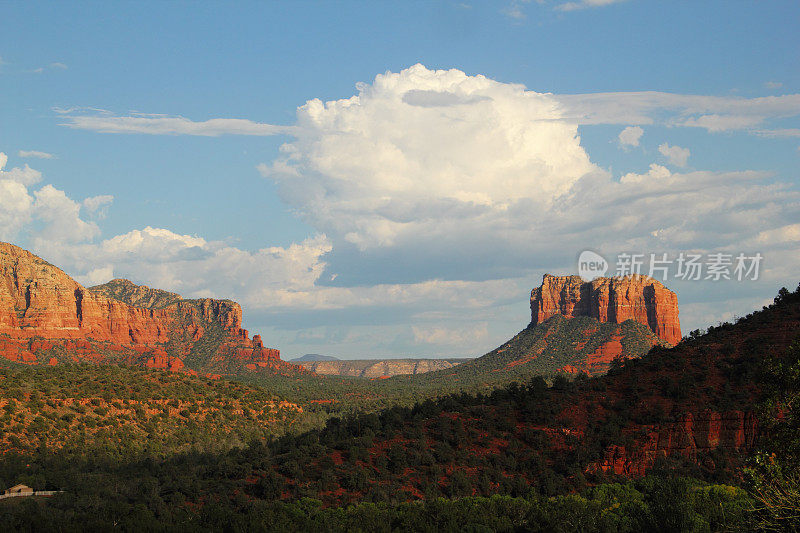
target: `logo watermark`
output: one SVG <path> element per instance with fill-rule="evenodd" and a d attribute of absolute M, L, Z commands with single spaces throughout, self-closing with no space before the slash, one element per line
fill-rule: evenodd
<path fill-rule="evenodd" d="M 580 277 L 586 281 L 590 281 L 598 277 L 604 276 L 608 269 L 609 265 L 607 261 L 602 256 L 595 252 L 590 250 L 586 250 L 580 253 L 578 260 L 578 272 Z"/>
<path fill-rule="evenodd" d="M 578 273 L 584 280 L 589 281 L 602 276 L 613 267 L 612 272 L 615 277 L 645 275 L 663 281 L 670 279 L 719 281 L 723 280 L 752 281 L 758 280 L 763 258 L 762 253 L 725 253 L 719 252 L 703 254 L 680 252 L 676 254 L 660 253 L 618 253 L 614 264 L 609 263 L 602 255 L 590 250 L 584 250 L 578 257 Z"/>

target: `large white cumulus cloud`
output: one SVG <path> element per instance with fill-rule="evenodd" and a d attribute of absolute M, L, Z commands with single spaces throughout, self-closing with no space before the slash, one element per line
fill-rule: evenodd
<path fill-rule="evenodd" d="M 377 76 L 371 85 L 359 84 L 357 96 L 324 103 L 315 98 L 298 109 L 296 140 L 283 146 L 284 155 L 271 165 L 261 165 L 260 170 L 280 183 L 283 196 L 313 223 L 363 249 L 392 245 L 407 237 L 420 234 L 437 235 L 448 230 L 447 221 L 458 218 L 463 225 L 482 225 L 489 212 L 504 212 L 522 197 L 529 198 L 537 209 L 546 208 L 580 178 L 596 169 L 581 146 L 576 124 L 562 121 L 558 103 L 551 96 L 526 90 L 523 86 L 498 82 L 482 76 L 469 76 L 458 70 L 430 70 L 419 64 L 405 70 Z"/>
<path fill-rule="evenodd" d="M 283 155 L 271 163 L 260 165 L 261 172 L 278 183 L 284 199 L 333 242 L 329 262 L 343 284 L 364 282 L 347 272 L 358 271 L 360 276 L 378 272 L 387 279 L 415 281 L 441 277 L 448 279 L 485 279 L 525 276 L 537 268 L 569 269 L 580 250 L 590 248 L 612 253 L 719 249 L 745 242 L 761 230 L 781 226 L 798 215 L 798 191 L 772 180 L 768 173 L 747 171 L 673 173 L 655 163 L 648 172 L 617 177 L 593 164 L 579 141 L 575 99 L 530 91 L 521 85 L 504 83 L 454 70 L 430 70 L 419 64 L 399 72 L 378 75 L 371 84 L 358 84 L 356 96 L 327 102 L 314 99 L 299 108 L 294 140 L 282 146 Z M 672 163 L 685 165 L 689 150 L 670 146 L 681 151 Z"/>

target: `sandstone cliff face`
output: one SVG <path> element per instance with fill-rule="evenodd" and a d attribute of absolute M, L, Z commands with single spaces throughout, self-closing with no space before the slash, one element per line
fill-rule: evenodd
<path fill-rule="evenodd" d="M 681 341 L 681 334 L 678 313 L 677 296 L 658 281 L 645 276 L 632 276 L 621 278 L 599 278 L 587 283 L 578 276 L 553 276 L 546 273 L 540 287 L 534 288 L 531 293 L 532 324 L 538 324 L 559 313 L 570 319 L 577 316 L 588 316 L 603 322 L 620 323 L 630 319 L 649 327 L 659 338 L 673 345 Z"/>
<path fill-rule="evenodd" d="M 461 363 L 462 361 L 439 359 L 398 359 L 394 360 L 334 360 L 298 362 L 294 363 L 318 374 L 373 378 L 389 376 L 418 374 L 450 368 Z"/>
<path fill-rule="evenodd" d="M 232 371 L 252 363 L 259 367 L 279 367 L 289 370 L 294 368 L 282 363 L 278 350 L 265 348 L 257 335 L 252 341 L 243 327 L 241 306 L 232 301 L 211 299 L 185 300 L 176 294 L 136 285 L 126 280 L 117 280 L 87 290 L 61 270 L 29 252 L 7 243 L 0 243 L 0 336 L 4 337 L 0 346 L 0 355 L 16 361 L 37 362 L 40 354 L 60 345 L 72 360 L 103 362 L 107 359 L 172 370 L 182 370 L 186 365 L 185 357 L 192 356 L 195 370 L 201 370 L 212 360 L 216 369 Z M 55 341 L 42 346 L 40 339 Z M 200 350 L 201 339 L 205 341 Z"/>
<path fill-rule="evenodd" d="M 623 446 L 612 445 L 607 448 L 602 460 L 589 466 L 588 470 L 593 471 L 599 470 L 617 475 L 632 476 L 643 476 L 659 459 L 678 456 L 697 464 L 699 454 L 706 455 L 705 461 L 711 461 L 707 454 L 715 450 L 730 452 L 750 451 L 758 434 L 758 425 L 756 417 L 750 412 L 734 411 L 720 413 L 706 409 L 696 414 L 687 413 L 674 423 L 658 426 L 641 426 L 626 430 L 628 434 L 645 434 L 644 438 L 636 439 L 633 449 L 627 449 Z M 706 464 L 707 469 L 713 470 L 716 465 Z"/>

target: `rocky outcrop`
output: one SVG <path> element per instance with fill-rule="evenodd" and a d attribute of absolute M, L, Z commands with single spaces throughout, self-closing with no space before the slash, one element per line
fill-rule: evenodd
<path fill-rule="evenodd" d="M 602 322 L 621 323 L 627 320 L 633 320 L 648 327 L 661 339 L 670 344 L 676 344 L 682 339 L 678 315 L 677 296 L 658 281 L 645 276 L 631 276 L 620 278 L 599 278 L 587 283 L 578 276 L 553 276 L 546 273 L 540 286 L 532 290 L 530 299 L 533 324 L 540 324 L 557 313 L 569 318 L 584 316 L 594 318 Z"/>
<path fill-rule="evenodd" d="M 578 358 L 570 364 L 563 367 L 558 370 L 570 374 L 575 374 L 583 372 L 591 376 L 604 374 L 608 371 L 612 363 L 616 359 L 631 359 L 641 357 L 641 353 L 631 353 L 626 350 L 622 343 L 624 333 L 618 329 L 607 341 L 603 342 L 593 351 L 587 354 L 583 357 Z M 647 349 L 655 345 L 659 340 L 654 339 L 645 345 Z M 580 341 L 575 347 L 576 351 L 580 351 L 586 343 Z M 590 330 L 585 333 L 587 337 L 591 336 L 594 332 Z"/>
<path fill-rule="evenodd" d="M 278 350 L 265 348 L 259 336 L 250 339 L 246 330 L 242 328 L 242 308 L 234 301 L 210 299 L 185 300 L 176 294 L 136 285 L 127 280 L 114 280 L 104 285 L 86 289 L 61 270 L 33 254 L 14 245 L 0 242 L 0 337 L 0 355 L 20 362 L 39 362 L 39 354 L 50 362 L 53 346 L 59 346 L 69 359 L 77 361 L 123 361 L 155 368 L 178 370 L 190 367 L 201 372 L 212 362 L 215 371 L 226 373 L 248 368 L 248 364 L 277 367 L 290 371 L 296 368 L 281 361 Z"/>
<path fill-rule="evenodd" d="M 298 361 L 292 363 L 319 374 L 373 378 L 426 373 L 431 371 L 447 369 L 460 364 L 466 360 L 430 359 L 395 359 L 393 360 L 335 360 L 313 361 Z"/>
<path fill-rule="evenodd" d="M 687 413 L 674 423 L 658 426 L 640 426 L 627 429 L 626 433 L 632 435 L 645 435 L 635 440 L 635 445 L 629 449 L 623 446 L 611 445 L 606 449 L 602 460 L 589 466 L 588 471 L 599 471 L 627 476 L 643 476 L 660 459 L 671 457 L 680 457 L 692 463 L 703 463 L 711 471 L 715 467 L 707 453 L 717 450 L 728 452 L 737 452 L 751 450 L 758 434 L 758 424 L 756 418 L 752 412 L 733 411 L 722 413 L 709 410 L 705 410 L 697 414 Z"/>
<path fill-rule="evenodd" d="M 158 309 L 166 307 L 183 299 L 180 295 L 142 285 L 137 285 L 126 279 L 114 279 L 104 284 L 88 288 L 91 292 L 103 294 L 106 297 L 121 301 L 133 306 L 151 309 Z"/>

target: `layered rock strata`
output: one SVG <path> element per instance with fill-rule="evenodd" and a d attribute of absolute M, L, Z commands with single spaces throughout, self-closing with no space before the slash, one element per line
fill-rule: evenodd
<path fill-rule="evenodd" d="M 542 286 L 532 289 L 530 301 L 533 323 L 538 324 L 558 313 L 568 318 L 580 316 L 589 316 L 603 322 L 620 323 L 630 319 L 649 327 L 656 336 L 670 344 L 677 344 L 681 339 L 681 333 L 678 312 L 677 296 L 658 281 L 645 276 L 631 276 L 619 278 L 600 278 L 587 282 L 578 276 L 554 276 L 547 274 L 543 277 Z"/>
<path fill-rule="evenodd" d="M 213 370 L 225 373 L 269 367 L 291 371 L 297 368 L 282 361 L 278 350 L 264 347 L 259 335 L 250 340 L 247 330 L 242 328 L 242 309 L 235 301 L 211 299 L 185 300 L 176 294 L 136 285 L 127 280 L 114 280 L 104 285 L 86 289 L 61 270 L 28 251 L 7 243 L 0 243 L 0 355 L 16 361 L 39 362 L 43 354 L 54 355 L 53 348 L 67 360 L 102 362 L 112 360 L 171 370 Z"/>
<path fill-rule="evenodd" d="M 400 375 L 407 375 L 418 374 L 451 368 L 466 360 L 428 359 L 390 359 L 388 360 L 335 360 L 313 361 L 300 361 L 292 363 L 318 374 L 373 378 Z"/>
<path fill-rule="evenodd" d="M 629 448 L 613 444 L 606 449 L 602 460 L 589 466 L 588 470 L 593 471 L 599 470 L 617 475 L 638 477 L 643 475 L 654 466 L 657 461 L 669 457 L 681 457 L 692 463 L 699 463 L 701 456 L 705 462 L 712 461 L 708 454 L 717 450 L 730 453 L 751 450 L 758 435 L 758 421 L 752 412 L 733 411 L 721 413 L 710 410 L 705 410 L 695 414 L 687 412 L 674 423 L 657 426 L 640 426 L 627 429 L 626 434 L 639 437 L 635 439 L 635 446 Z M 706 464 L 707 469 L 713 470 L 716 465 Z"/>

